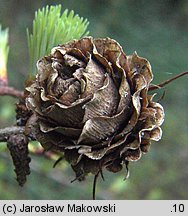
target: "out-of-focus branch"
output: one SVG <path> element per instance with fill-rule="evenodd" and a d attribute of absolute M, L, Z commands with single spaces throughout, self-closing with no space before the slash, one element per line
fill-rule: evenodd
<path fill-rule="evenodd" d="M 150 85 L 149 90 L 150 91 L 164 87 L 164 86 L 173 81 L 185 75 L 188 75 L 188 71 L 184 72 L 183 72 L 169 79 L 164 81 L 164 82 L 161 83 L 156 85 Z"/>
<path fill-rule="evenodd" d="M 0 95 L 6 95 L 18 98 L 23 98 L 24 96 L 24 92 L 22 91 L 20 91 L 12 87 L 8 86 L 2 86 L 4 85 L 0 86 Z"/>
<path fill-rule="evenodd" d="M 41 147 L 37 147 L 35 148 L 30 150 L 30 154 L 32 154 L 36 156 L 43 156 L 48 159 L 53 160 L 55 156 L 56 157 L 61 157 L 57 155 L 59 154 L 53 152 L 47 151 L 46 151 Z"/>
<path fill-rule="evenodd" d="M 0 142 L 8 141 L 6 140 L 12 135 L 20 134 L 24 133 L 25 127 L 21 126 L 11 126 L 9 127 L 5 127 L 7 128 L 0 129 Z"/>

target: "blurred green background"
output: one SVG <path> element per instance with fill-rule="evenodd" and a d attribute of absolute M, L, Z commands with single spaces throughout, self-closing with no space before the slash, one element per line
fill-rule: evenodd
<path fill-rule="evenodd" d="M 35 10 L 49 4 L 62 4 L 64 8 L 72 9 L 81 16 L 89 19 L 90 23 L 89 27 L 90 35 L 97 37 L 110 37 L 116 39 L 123 47 L 126 54 L 130 54 L 136 50 L 139 55 L 147 58 L 151 63 L 154 75 L 154 83 L 156 84 L 188 69 L 188 1 L 184 0 L 160 0 L 156 1 L 146 0 L 78 0 L 80 1 L 72 0 L 50 1 L 44 0 L 31 1 L 17 0 L 0 0 L 0 23 L 5 27 L 9 27 L 10 35 L 10 52 L 8 66 L 8 70 L 9 84 L 19 89 L 23 89 L 24 80 L 26 79 L 28 67 L 28 57 L 26 37 L 26 26 L 31 28 Z M 163 139 L 159 142 L 153 142 L 149 153 L 143 156 L 140 161 L 130 164 L 130 178 L 126 181 L 122 181 L 125 175 L 125 171 L 115 174 L 104 171 L 105 181 L 99 180 L 97 186 L 97 199 L 188 199 L 188 136 L 188 90 L 187 86 L 188 82 L 188 77 L 182 77 L 165 88 L 165 97 L 161 102 L 164 107 L 166 115 L 164 123 L 162 127 L 163 131 Z M 24 187 L 19 187 L 15 179 L 14 168 L 8 151 L 4 142 L 0 146 L 0 199 L 91 199 L 93 177 L 89 175 L 85 182 L 79 182 L 69 183 L 74 177 L 74 173 L 66 162 L 61 162 L 54 170 L 52 167 L 53 161 L 37 156 L 32 155 L 31 169 L 31 173 Z M 0 97 L 0 128 L 11 125 L 15 123 L 15 113 L 14 109 L 15 99 L 8 97 Z M 158 97 L 162 96 L 164 89 L 158 92 Z"/>

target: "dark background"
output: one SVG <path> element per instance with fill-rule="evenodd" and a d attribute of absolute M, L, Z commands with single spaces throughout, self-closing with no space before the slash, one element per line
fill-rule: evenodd
<path fill-rule="evenodd" d="M 82 0 L 78 1 L 74 0 L 51 1 L 43 0 L 32 1 L 14 0 L 0 0 L 0 23 L 5 27 L 9 27 L 10 37 L 10 51 L 8 65 L 8 70 L 9 84 L 21 90 L 24 86 L 24 81 L 27 77 L 28 73 L 28 53 L 26 37 L 26 27 L 32 27 L 32 22 L 35 10 L 49 4 L 62 4 L 63 8 L 72 9 L 81 16 L 89 19 L 90 23 L 89 27 L 90 35 L 97 37 L 110 37 L 115 39 L 122 45 L 124 50 L 128 55 L 136 50 L 139 55 L 148 59 L 151 63 L 154 75 L 154 83 L 156 84 L 188 69 L 188 1 L 184 0 L 160 0 L 156 1 L 146 0 Z M 162 127 L 163 131 L 163 139 L 159 142 L 153 142 L 149 153 L 143 156 L 140 161 L 130 164 L 130 177 L 127 181 L 123 181 L 125 174 L 125 170 L 116 174 L 104 172 L 105 181 L 99 180 L 97 190 L 97 199 L 188 199 L 188 187 L 188 116 L 187 112 L 188 108 L 188 77 L 182 77 L 171 84 L 165 87 L 165 96 L 161 102 L 164 107 L 166 115 L 164 123 Z M 15 179 L 14 168 L 9 154 L 4 143 L 0 143 L 0 199 L 91 199 L 93 177 L 89 176 L 85 182 L 75 182 L 71 184 L 70 181 L 74 178 L 74 174 L 70 167 L 66 162 L 62 162 L 54 170 L 52 167 L 53 161 L 37 156 L 32 155 L 31 172 L 27 182 L 23 188 L 19 187 Z M 0 97 L 0 128 L 11 125 L 15 123 L 15 114 L 14 109 L 15 99 L 8 97 Z M 159 90 L 158 97 L 162 95 L 164 90 Z"/>

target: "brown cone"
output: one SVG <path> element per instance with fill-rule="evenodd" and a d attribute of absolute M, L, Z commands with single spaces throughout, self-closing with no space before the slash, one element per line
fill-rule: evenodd
<path fill-rule="evenodd" d="M 42 145 L 47 150 L 59 151 L 63 153 L 66 159 L 71 165 L 78 179 L 82 180 L 87 173 L 92 173 L 96 176 L 104 167 L 111 172 L 117 172 L 122 169 L 122 165 L 129 161 L 136 161 L 141 158 L 142 153 L 148 152 L 151 140 L 159 141 L 162 135 L 162 132 L 160 127 L 164 119 L 164 113 L 163 108 L 159 103 L 153 102 L 153 96 L 148 95 L 149 86 L 153 78 L 150 63 L 145 59 L 140 57 L 135 53 L 127 57 L 122 48 L 116 41 L 109 38 L 101 39 L 94 39 L 90 36 L 52 48 L 51 55 L 42 58 L 37 62 L 38 72 L 35 82 L 25 88 L 29 93 L 26 99 L 28 109 L 32 111 L 37 119 L 33 124 L 33 129 L 35 137 Z"/>

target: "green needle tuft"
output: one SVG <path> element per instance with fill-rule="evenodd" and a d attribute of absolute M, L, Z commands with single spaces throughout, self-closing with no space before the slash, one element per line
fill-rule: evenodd
<path fill-rule="evenodd" d="M 88 35 L 87 27 L 89 23 L 88 20 L 83 18 L 78 15 L 75 15 L 74 11 L 69 11 L 66 9 L 61 15 L 61 4 L 56 6 L 47 6 L 42 8 L 35 12 L 35 18 L 33 22 L 33 31 L 31 34 L 27 28 L 27 36 L 29 52 L 30 64 L 30 73 L 36 73 L 36 64 L 37 60 L 46 55 L 50 53 L 51 49 L 59 44 L 65 43 L 73 39 L 78 39 L 84 36 Z"/>
<path fill-rule="evenodd" d="M 7 28 L 3 30 L 0 24 L 0 85 L 3 84 L 7 85 L 7 65 L 9 49 L 8 42 L 8 28 Z"/>

